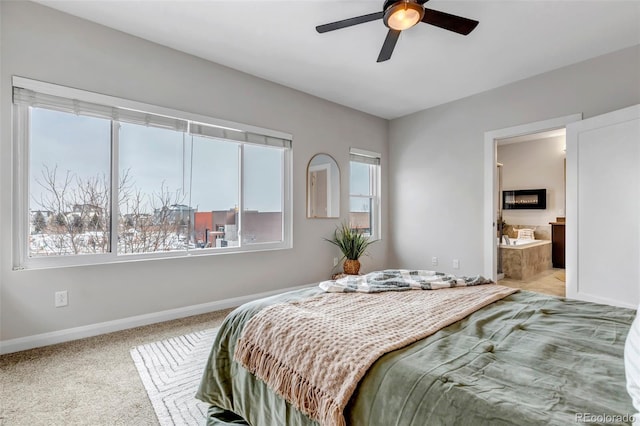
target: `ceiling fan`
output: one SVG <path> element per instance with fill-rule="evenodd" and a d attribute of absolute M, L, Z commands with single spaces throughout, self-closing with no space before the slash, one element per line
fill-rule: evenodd
<path fill-rule="evenodd" d="M 428 0 L 385 0 L 382 11 L 321 25 L 315 27 L 319 34 L 376 20 L 382 19 L 389 30 L 378 57 L 377 62 L 382 62 L 390 59 L 395 46 L 401 32 L 422 22 L 464 35 L 468 35 L 478 24 L 478 21 L 423 7 Z"/>

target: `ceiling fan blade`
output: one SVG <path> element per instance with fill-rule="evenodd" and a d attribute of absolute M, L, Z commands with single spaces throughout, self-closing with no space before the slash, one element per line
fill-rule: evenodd
<path fill-rule="evenodd" d="M 382 19 L 384 12 L 376 12 L 369 14 L 360 16 L 347 19 L 326 24 L 317 26 L 316 29 L 318 33 L 323 33 L 344 28 L 355 25 L 368 22 L 379 19 Z"/>
<path fill-rule="evenodd" d="M 464 35 L 468 35 L 478 24 L 479 22 L 474 20 L 431 9 L 425 8 L 424 15 L 422 19 L 422 22 L 429 24 L 451 31 Z"/>
<path fill-rule="evenodd" d="M 401 32 L 402 31 L 390 29 L 386 37 L 381 50 L 378 57 L 377 62 L 381 62 L 386 61 L 390 59 L 398 39 Z"/>

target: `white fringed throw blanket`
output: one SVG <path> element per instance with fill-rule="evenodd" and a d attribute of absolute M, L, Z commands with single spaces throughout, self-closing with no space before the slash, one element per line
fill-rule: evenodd
<path fill-rule="evenodd" d="M 491 303 L 517 291 L 497 284 L 443 289 L 438 291 L 415 291 L 368 293 L 326 293 L 303 300 L 273 305 L 262 310 L 247 323 L 237 344 L 234 359 L 298 409 L 324 426 L 345 426 L 343 411 L 360 380 L 372 364 L 383 354 L 403 347 L 426 337 Z"/>

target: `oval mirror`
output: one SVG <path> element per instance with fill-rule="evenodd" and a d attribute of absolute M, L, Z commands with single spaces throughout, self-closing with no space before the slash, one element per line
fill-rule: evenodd
<path fill-rule="evenodd" d="M 340 214 L 340 172 L 336 162 L 329 154 L 316 154 L 309 162 L 307 170 L 307 218 L 338 218 Z"/>

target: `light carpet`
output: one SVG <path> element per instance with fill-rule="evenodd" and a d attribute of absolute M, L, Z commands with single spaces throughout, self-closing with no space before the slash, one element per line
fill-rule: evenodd
<path fill-rule="evenodd" d="M 161 426 L 188 425 L 203 425 L 205 421 L 208 405 L 196 399 L 195 395 L 203 373 L 205 365 L 218 329 L 217 328 L 197 332 L 135 347 L 130 352 L 153 407 L 159 422 Z"/>

